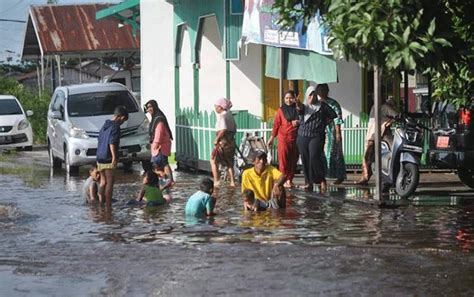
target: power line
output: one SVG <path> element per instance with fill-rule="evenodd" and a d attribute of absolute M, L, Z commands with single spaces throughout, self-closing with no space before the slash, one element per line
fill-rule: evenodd
<path fill-rule="evenodd" d="M 0 17 L 0 22 L 11 22 L 22 23 L 26 23 L 26 21 L 21 20 L 5 19 L 1 19 Z"/>

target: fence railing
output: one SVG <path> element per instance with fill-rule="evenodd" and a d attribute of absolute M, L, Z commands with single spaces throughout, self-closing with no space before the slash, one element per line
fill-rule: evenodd
<path fill-rule="evenodd" d="M 176 156 L 177 160 L 209 161 L 215 136 L 216 113 L 212 112 L 195 112 L 191 109 L 183 109 L 177 114 L 176 121 Z M 360 117 L 358 123 L 354 123 L 353 115 L 349 115 L 345 120 L 343 127 L 343 149 L 347 165 L 360 165 L 361 163 L 364 151 L 365 137 L 367 129 L 368 120 L 366 114 Z M 238 147 L 246 134 L 263 136 L 266 141 L 269 138 L 273 127 L 273 121 L 264 122 L 258 117 L 248 113 L 247 111 L 233 111 L 237 126 L 236 140 Z M 272 154 L 274 161 L 276 161 L 276 147 L 275 145 Z"/>
<path fill-rule="evenodd" d="M 181 109 L 176 117 L 176 160 L 192 164 L 191 166 L 198 166 L 199 161 L 209 161 L 213 147 L 213 143 L 215 136 L 216 113 L 212 112 L 195 112 L 191 109 Z M 361 165 L 365 146 L 365 139 L 368 123 L 368 116 L 365 114 L 361 114 L 358 121 L 354 121 L 354 116 L 350 115 L 345 118 L 342 129 L 343 149 L 346 165 L 349 168 Z M 233 111 L 234 119 L 236 120 L 237 128 L 236 138 L 237 146 L 240 146 L 242 140 L 246 134 L 263 136 L 266 141 L 269 138 L 273 127 L 273 120 L 264 122 L 258 117 L 241 110 L 242 111 Z M 422 165 L 425 165 L 426 152 L 429 146 L 429 138 L 425 132 L 424 145 L 424 152 L 422 156 Z M 274 162 L 277 162 L 276 144 L 271 153 Z"/>

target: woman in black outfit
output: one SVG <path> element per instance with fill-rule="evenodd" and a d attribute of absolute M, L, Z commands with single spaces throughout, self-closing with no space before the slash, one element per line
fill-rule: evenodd
<path fill-rule="evenodd" d="M 301 102 L 297 101 L 297 108 L 300 118 L 300 125 L 298 130 L 297 141 L 298 150 L 301 155 L 304 175 L 305 179 L 305 184 L 303 187 L 305 191 L 313 191 L 313 183 L 320 184 L 320 192 L 324 193 L 326 191 L 325 168 L 323 160 L 324 153 L 325 131 L 326 126 L 338 116 L 331 107 L 326 103 L 318 100 L 314 86 L 309 86 L 305 93 L 306 104 L 302 104 Z"/>

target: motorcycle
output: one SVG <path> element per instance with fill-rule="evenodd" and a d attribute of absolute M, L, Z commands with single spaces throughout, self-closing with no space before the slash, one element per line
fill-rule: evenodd
<path fill-rule="evenodd" d="M 423 151 L 423 130 L 427 129 L 410 116 L 405 116 L 401 117 L 389 117 L 393 120 L 395 128 L 393 134 L 390 129 L 386 129 L 381 142 L 381 158 L 382 178 L 384 189 L 395 186 L 395 191 L 401 198 L 407 198 L 415 192 L 419 182 L 419 170 L 420 162 Z"/>

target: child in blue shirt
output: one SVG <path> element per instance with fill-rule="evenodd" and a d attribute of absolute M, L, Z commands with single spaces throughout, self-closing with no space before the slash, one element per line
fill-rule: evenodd
<path fill-rule="evenodd" d="M 211 216 L 215 214 L 213 212 L 216 200 L 212 195 L 214 187 L 214 182 L 209 178 L 204 178 L 200 184 L 200 190 L 193 194 L 188 200 L 186 204 L 185 211 L 186 216 L 201 217 Z"/>
<path fill-rule="evenodd" d="M 100 204 L 105 201 L 107 207 L 111 208 L 113 190 L 114 178 L 113 171 L 118 162 L 118 151 L 120 144 L 120 125 L 127 121 L 129 115 L 125 106 L 117 106 L 114 111 L 114 114 L 111 120 L 106 120 L 99 133 L 96 157 L 98 170 L 100 171 L 100 186 L 98 196 Z"/>

